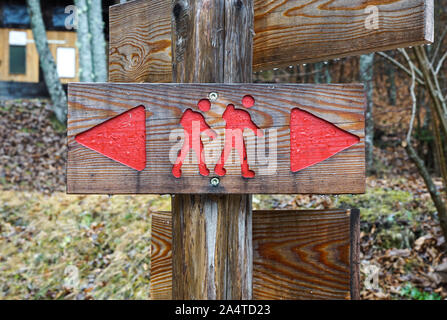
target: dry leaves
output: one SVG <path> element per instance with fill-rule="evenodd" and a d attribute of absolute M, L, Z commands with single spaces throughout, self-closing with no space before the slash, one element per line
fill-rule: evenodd
<path fill-rule="evenodd" d="M 19 190 L 37 190 L 47 193 L 65 190 L 65 166 L 67 149 L 66 144 L 66 135 L 63 127 L 52 118 L 52 112 L 46 109 L 48 101 L 42 100 L 7 101 L 0 106 L 0 183 L 9 188 Z"/>

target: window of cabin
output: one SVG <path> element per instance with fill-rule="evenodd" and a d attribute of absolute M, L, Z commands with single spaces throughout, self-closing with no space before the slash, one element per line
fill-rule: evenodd
<path fill-rule="evenodd" d="M 57 50 L 57 58 L 56 56 L 57 64 L 57 68 L 58 74 L 60 78 L 75 78 L 76 74 L 76 52 L 75 48 L 71 48 L 59 47 Z"/>
<path fill-rule="evenodd" d="M 10 4 L 5 4 L 3 8 L 3 24 L 6 25 L 27 25 L 30 23 L 30 19 L 26 5 Z"/>
<path fill-rule="evenodd" d="M 66 20 L 68 15 L 65 12 L 65 7 L 56 7 L 53 9 L 52 22 L 53 27 L 57 28 L 61 28 L 65 27 L 65 20 Z"/>
<path fill-rule="evenodd" d="M 9 34 L 9 74 L 14 75 L 22 75 L 26 74 L 26 59 L 27 53 L 26 49 L 27 41 L 27 33 L 18 31 L 11 31 Z"/>
<path fill-rule="evenodd" d="M 9 73 L 12 75 L 22 75 L 26 74 L 26 46 L 18 46 L 10 45 L 9 50 L 10 61 L 9 66 Z"/>

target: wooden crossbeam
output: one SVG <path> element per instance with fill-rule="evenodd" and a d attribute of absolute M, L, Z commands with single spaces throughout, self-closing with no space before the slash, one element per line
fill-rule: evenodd
<path fill-rule="evenodd" d="M 359 214 L 357 210 L 280 211 L 253 211 L 253 241 L 254 255 L 253 294 L 254 298 L 259 300 L 280 299 L 359 299 L 358 261 L 359 245 L 358 241 L 359 231 Z M 171 214 L 167 213 L 152 213 L 151 285 L 150 290 L 151 300 L 162 300 L 171 299 L 172 281 L 172 258 L 171 245 L 172 241 Z"/>
<path fill-rule="evenodd" d="M 270 1 L 256 0 L 255 5 L 253 70 L 257 71 L 297 64 L 314 62 L 377 51 L 381 51 L 429 43 L 433 42 L 433 0 L 383 0 L 379 1 L 347 0 L 330 1 L 326 0 L 276 0 Z M 136 0 L 110 8 L 110 82 L 170 82 L 172 78 L 171 37 L 171 0 Z M 376 12 L 378 24 L 373 19 Z"/>
<path fill-rule="evenodd" d="M 247 84 L 78 84 L 69 85 L 67 193 L 135 194 L 142 193 L 164 194 L 204 193 L 237 194 L 263 193 L 268 194 L 313 193 L 324 194 L 363 193 L 365 189 L 364 128 L 364 96 L 363 85 L 302 85 L 298 84 L 282 85 Z M 141 104 L 146 107 L 146 133 L 147 164 L 142 172 L 130 168 L 86 147 L 75 140 L 76 136 Z M 198 106 L 200 99 L 208 97 L 211 92 L 219 95 L 209 111 L 200 113 L 220 138 L 212 141 L 203 134 L 205 150 L 211 150 L 212 146 L 218 146 L 217 151 L 205 157 L 211 174 L 205 177 L 199 174 L 197 159 L 190 150 L 190 162 L 183 164 L 181 178 L 176 178 L 172 171 L 177 154 L 172 148 L 179 144 L 177 137 L 185 137 L 180 123 L 183 115 L 188 108 L 200 112 Z M 248 163 L 257 176 L 251 179 L 242 178 L 239 158 L 234 149 L 226 164 L 227 174 L 221 178 L 218 186 L 212 186 L 210 179 L 217 176 L 215 169 L 227 133 L 222 115 L 229 104 L 234 103 L 237 109 L 242 109 L 242 99 L 247 95 L 256 99 L 254 106 L 246 110 L 255 124 L 264 132 L 264 137 L 257 137 L 247 129 L 245 135 Z M 311 158 L 331 147 L 327 142 L 314 133 L 312 124 L 297 127 L 297 144 L 291 147 L 291 112 L 298 109 L 305 111 L 312 115 L 333 124 L 341 130 L 358 137 L 359 143 L 321 162 L 297 172 L 291 172 L 291 154 L 305 147 L 298 144 L 308 139 L 305 156 Z M 107 144 L 119 141 L 117 136 L 111 134 L 107 137 L 101 136 Z M 329 140 L 336 132 L 332 129 L 320 133 Z M 119 154 L 125 152 L 122 145 L 115 147 Z M 137 157 L 131 151 L 121 157 Z"/>

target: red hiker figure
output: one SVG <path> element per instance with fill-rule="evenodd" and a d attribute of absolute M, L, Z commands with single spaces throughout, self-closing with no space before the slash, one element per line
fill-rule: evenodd
<path fill-rule="evenodd" d="M 172 169 L 172 173 L 176 178 L 180 178 L 182 173 L 181 168 L 184 160 L 192 148 L 195 152 L 199 163 L 199 171 L 202 176 L 209 176 L 209 170 L 206 165 L 205 161 L 203 144 L 200 133 L 205 132 L 211 139 L 215 139 L 217 136 L 216 132 L 210 128 L 208 124 L 207 124 L 203 115 L 188 108 L 184 113 L 179 123 L 184 127 L 184 143 L 182 148 L 179 152 L 178 157 Z"/>
<path fill-rule="evenodd" d="M 254 178 L 255 174 L 254 171 L 250 170 L 248 165 L 246 148 L 243 133 L 244 129 L 250 129 L 259 137 L 263 136 L 262 130 L 254 124 L 249 113 L 246 110 L 236 109 L 234 105 L 230 104 L 227 107 L 222 117 L 226 121 L 225 136 L 225 145 L 219 161 L 215 168 L 215 173 L 220 176 L 224 176 L 226 173 L 225 164 L 234 147 L 239 152 L 242 176 L 246 178 Z M 244 102 L 244 106 L 248 107 L 248 105 Z"/>

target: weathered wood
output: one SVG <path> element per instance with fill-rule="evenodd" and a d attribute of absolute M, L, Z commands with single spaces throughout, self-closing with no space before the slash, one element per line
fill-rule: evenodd
<path fill-rule="evenodd" d="M 175 195 L 172 200 L 173 220 L 173 268 L 175 276 L 172 291 L 174 299 L 228 299 L 247 300 L 252 298 L 252 249 L 252 212 L 250 195 L 223 195 L 217 196 L 197 195 L 200 190 L 189 190 L 193 194 Z M 252 54 L 253 0 L 173 0 L 172 12 L 173 76 L 175 82 L 230 82 L 240 83 L 252 81 Z"/>
<path fill-rule="evenodd" d="M 70 84 L 69 89 L 67 192 L 72 193 L 156 193 L 320 193 L 362 193 L 365 189 L 364 133 L 364 94 L 362 85 L 273 85 L 251 84 L 238 85 L 160 84 Z M 227 176 L 220 178 L 220 187 L 211 187 L 210 178 L 215 175 L 212 171 L 210 177 L 199 176 L 196 157 L 182 167 L 183 177 L 177 180 L 171 173 L 172 163 L 169 159 L 170 148 L 178 144 L 176 137 L 171 142 L 169 137 L 172 130 L 177 129 L 180 137 L 184 134 L 179 123 L 182 114 L 188 107 L 197 110 L 197 101 L 208 96 L 209 92 L 219 92 L 219 99 L 205 115 L 206 121 L 221 134 L 223 144 L 224 121 L 220 118 L 227 104 L 240 101 L 247 92 L 256 98 L 256 105 L 249 109 L 252 119 L 266 134 L 267 159 L 274 154 L 268 144 L 277 137 L 277 166 L 256 154 L 263 151 L 254 148 L 254 142 L 265 141 L 252 135 L 246 135 L 250 166 L 258 175 L 253 179 L 242 179 L 239 161 L 227 165 Z M 147 167 L 143 172 L 137 172 L 80 145 L 73 140 L 76 135 L 125 111 L 140 105 L 147 106 Z M 290 172 L 290 144 L 289 131 L 290 111 L 296 107 L 310 112 L 361 138 L 360 143 L 322 162 L 297 173 Z M 207 157 L 208 167 L 212 170 L 218 159 L 219 154 Z M 204 136 L 205 150 L 214 144 Z M 343 179 L 345 183 L 338 183 Z"/>
<path fill-rule="evenodd" d="M 172 262 L 174 278 L 172 289 L 174 299 L 252 299 L 252 230 L 251 197 L 247 195 L 175 195 L 172 200 L 173 214 Z"/>
<path fill-rule="evenodd" d="M 256 212 L 254 219 L 253 235 L 254 247 L 254 268 L 256 275 L 254 279 L 254 288 L 256 288 L 256 298 L 261 299 L 348 299 L 350 295 L 350 213 L 342 210 L 337 211 L 305 211 L 301 212 L 287 211 L 272 211 Z"/>
<path fill-rule="evenodd" d="M 351 242 L 350 255 L 350 286 L 351 290 L 350 291 L 352 300 L 360 300 L 361 283 L 360 282 L 360 210 L 356 209 L 351 210 L 350 235 Z"/>
<path fill-rule="evenodd" d="M 171 35 L 171 0 L 158 1 L 136 0 L 110 7 L 109 23 L 110 27 L 109 60 L 109 82 L 172 82 Z"/>
<path fill-rule="evenodd" d="M 253 299 L 357 299 L 359 292 L 358 266 L 359 244 L 358 240 L 359 220 L 358 210 L 319 210 L 315 211 L 253 211 L 253 246 L 254 250 Z M 172 274 L 171 259 L 171 244 L 172 234 L 169 227 L 172 217 L 170 213 L 156 214 L 155 212 L 152 216 L 153 225 L 152 230 L 153 245 L 152 249 L 151 294 L 151 300 L 171 299 Z"/>
<path fill-rule="evenodd" d="M 354 0 L 340 0 L 336 1 L 322 0 L 292 0 L 286 1 L 274 0 L 267 3 L 263 0 L 256 0 L 255 21 L 254 66 L 255 70 L 301 63 L 314 62 L 372 52 L 388 50 L 433 42 L 434 37 L 433 24 L 434 0 L 382 0 L 376 1 Z M 379 22 L 377 29 L 373 28 L 372 20 L 368 20 L 373 11 L 368 9 L 371 5 L 377 9 Z"/>
<path fill-rule="evenodd" d="M 255 71 L 289 65 L 321 61 L 342 57 L 429 43 L 433 41 L 433 0 L 385 0 L 379 1 L 345 0 L 332 1 L 326 0 L 275 0 L 267 2 L 263 0 L 255 0 L 254 45 L 253 67 Z M 147 0 L 138 0 L 122 5 L 112 7 L 110 24 L 112 39 L 110 45 L 112 56 L 111 79 L 129 80 L 166 82 L 171 80 L 170 31 L 170 0 L 155 1 Z M 371 5 L 375 6 L 379 15 L 378 29 L 367 27 L 372 10 L 366 10 Z"/>
<path fill-rule="evenodd" d="M 151 259 L 150 282 L 150 295 L 152 299 L 155 298 L 158 300 L 166 300 L 171 299 L 172 295 L 172 216 L 170 212 L 150 212 L 151 218 L 152 233 L 151 234 Z"/>

